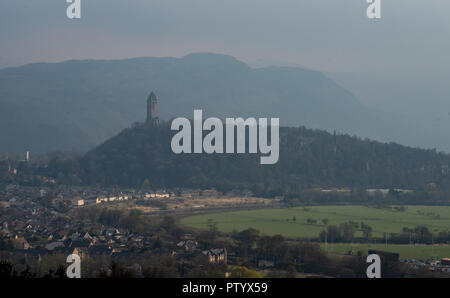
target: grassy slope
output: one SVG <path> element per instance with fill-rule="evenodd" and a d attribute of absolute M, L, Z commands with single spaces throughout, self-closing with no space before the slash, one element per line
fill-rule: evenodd
<path fill-rule="evenodd" d="M 291 238 L 315 238 L 325 227 L 321 220 L 325 218 L 329 219 L 329 224 L 336 225 L 349 220 L 365 223 L 373 227 L 375 236 L 382 237 L 384 232 L 397 233 L 404 227 L 414 227 L 418 225 L 424 225 L 436 232 L 448 230 L 450 226 L 450 206 L 409 206 L 405 212 L 397 212 L 385 209 L 378 209 L 361 206 L 319 206 L 306 209 L 301 207 L 281 209 L 268 209 L 248 211 L 227 212 L 215 214 L 207 214 L 185 218 L 181 221 L 183 225 L 205 230 L 207 219 L 214 219 L 218 224 L 219 229 L 223 231 L 241 230 L 251 227 L 255 228 L 267 235 L 281 234 Z M 372 244 L 340 244 L 332 243 L 323 248 L 330 252 L 345 253 L 351 250 L 355 252 L 360 251 L 366 252 L 371 249 L 390 251 L 399 253 L 401 258 L 427 259 L 431 257 L 437 258 L 450 257 L 450 246 L 412 245 L 394 245 L 382 243 Z M 306 224 L 306 218 L 312 218 L 318 220 L 318 224 Z M 426 213 L 440 214 L 440 219 L 435 219 Z M 291 220 L 295 215 L 296 221 Z M 423 215 L 417 213 L 418 209 Z M 361 235 L 360 230 L 356 235 Z"/>
<path fill-rule="evenodd" d="M 234 229 L 241 230 L 251 227 L 255 228 L 268 235 L 281 234 L 287 237 L 294 238 L 312 238 L 317 236 L 325 227 L 321 220 L 326 217 L 329 220 L 328 225 L 337 225 L 343 222 L 351 220 L 360 223 L 361 221 L 373 227 L 374 232 L 374 236 L 382 237 L 384 232 L 393 233 L 399 233 L 403 227 L 408 227 L 412 228 L 418 225 L 425 225 L 430 229 L 434 231 L 444 231 L 450 229 L 450 207 L 432 206 L 408 206 L 407 210 L 403 212 L 397 212 L 385 209 L 370 208 L 362 206 L 319 206 L 315 207 L 308 207 L 309 211 L 301 207 L 281 209 L 269 209 L 246 211 L 229 212 L 214 214 L 207 214 L 189 217 L 183 219 L 181 224 L 200 229 L 206 229 L 206 224 L 208 219 L 214 219 L 217 223 L 220 230 L 229 232 Z M 426 213 L 440 214 L 440 219 L 435 219 L 431 216 L 417 214 L 417 210 Z M 318 224 L 306 224 L 306 218 L 310 218 L 318 220 Z M 357 236 L 361 235 L 361 231 L 357 231 Z M 295 215 L 296 221 L 291 220 Z"/>

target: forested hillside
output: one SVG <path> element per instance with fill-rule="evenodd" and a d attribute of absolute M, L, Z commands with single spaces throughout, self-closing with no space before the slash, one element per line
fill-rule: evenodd
<path fill-rule="evenodd" d="M 424 189 L 432 185 L 445 190 L 449 185 L 448 168 L 450 156 L 430 150 L 415 149 L 395 144 L 386 144 L 358 138 L 302 128 L 280 128 L 280 153 L 279 162 L 274 165 L 260 165 L 259 154 L 187 154 L 175 155 L 170 148 L 171 138 L 175 132 L 170 131 L 169 125 L 164 123 L 159 127 L 140 124 L 125 130 L 79 159 L 69 160 L 54 160 L 49 168 L 45 169 L 47 174 L 58 178 L 60 182 L 67 183 L 129 187 L 140 187 L 144 184 L 154 188 L 171 187 L 204 188 L 213 187 L 224 191 L 234 189 L 250 189 L 257 193 L 290 194 L 312 187 L 389 188 Z"/>

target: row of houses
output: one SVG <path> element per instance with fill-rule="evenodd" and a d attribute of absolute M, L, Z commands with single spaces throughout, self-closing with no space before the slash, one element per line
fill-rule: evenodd
<path fill-rule="evenodd" d="M 114 202 L 127 201 L 133 198 L 154 199 L 161 199 L 173 197 L 174 193 L 159 192 L 155 193 L 146 193 L 142 195 L 133 195 L 135 196 L 129 195 L 107 196 L 101 196 L 91 197 L 84 199 L 79 196 L 72 198 L 72 205 L 78 207 L 99 204 L 103 203 Z"/>
<path fill-rule="evenodd" d="M 126 201 L 133 198 L 146 200 L 151 199 L 166 199 L 177 196 L 185 197 L 206 196 L 219 196 L 220 194 L 217 190 L 213 189 L 207 189 L 205 190 L 184 190 L 179 192 L 178 195 L 174 192 L 159 191 L 155 192 L 146 192 L 142 194 L 136 194 L 133 196 L 129 195 L 109 196 L 98 196 L 92 197 L 85 199 L 79 196 L 72 198 L 72 205 L 79 207 L 89 205 L 119 201 Z"/>
<path fill-rule="evenodd" d="M 106 229 L 96 236 L 92 236 L 87 232 L 81 234 L 77 232 L 67 235 L 60 239 L 58 239 L 45 245 L 43 253 L 73 253 L 79 255 L 83 260 L 86 256 L 103 255 L 114 256 L 120 254 L 126 253 L 133 249 L 139 249 L 150 245 L 152 241 L 151 236 L 144 236 L 127 232 L 121 232 L 117 229 Z"/>
<path fill-rule="evenodd" d="M 226 248 L 220 248 L 200 249 L 198 242 L 190 237 L 185 237 L 185 239 L 179 241 L 176 246 L 172 252 L 172 255 L 181 258 L 185 260 L 193 259 L 199 256 L 205 258 L 209 263 L 216 264 L 227 264 L 228 260 L 228 254 Z"/>
<path fill-rule="evenodd" d="M 160 199 L 163 198 L 169 198 L 174 196 L 174 193 L 146 193 L 144 196 L 145 199 L 156 198 Z"/>

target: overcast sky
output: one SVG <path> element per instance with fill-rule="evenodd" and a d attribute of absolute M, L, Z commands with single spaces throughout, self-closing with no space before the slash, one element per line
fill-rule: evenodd
<path fill-rule="evenodd" d="M 442 141 L 449 140 L 450 118 L 450 0 L 382 0 L 382 20 L 369 20 L 366 15 L 367 0 L 81 0 L 82 16 L 81 20 L 69 20 L 66 15 L 66 0 L 0 0 L 0 68 L 36 62 L 55 62 L 73 59 L 112 59 L 151 56 L 163 57 L 168 56 L 180 57 L 193 52 L 211 52 L 228 54 L 253 65 L 298 65 L 325 72 L 369 107 L 394 119 L 400 119 L 427 129 L 426 135 L 433 135 L 437 141 L 421 140 L 418 135 L 416 144 L 426 147 L 450 148 L 450 142 L 442 145 Z"/>
<path fill-rule="evenodd" d="M 391 72 L 407 74 L 417 70 L 446 73 L 450 65 L 450 17 L 450 0 L 382 0 L 382 20 L 368 20 L 365 12 L 368 5 L 365 0 L 128 0 L 82 0 L 82 20 L 67 20 L 65 0 L 0 0 L 0 66 L 11 66 L 34 62 L 92 58 L 118 58 L 142 56 L 181 56 L 193 52 L 215 52 L 229 54 L 248 62 L 267 61 L 290 63 L 330 72 Z"/>

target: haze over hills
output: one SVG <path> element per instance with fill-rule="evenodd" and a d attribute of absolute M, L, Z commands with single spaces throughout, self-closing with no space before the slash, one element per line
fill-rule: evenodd
<path fill-rule="evenodd" d="M 394 128 L 380 121 L 380 117 L 361 104 L 353 95 L 319 72 L 297 67 L 274 67 L 252 68 L 231 56 L 215 54 L 193 54 L 180 58 L 140 58 L 120 60 L 91 60 L 33 64 L 0 70 L 0 147 L 2 152 L 23 152 L 27 150 L 37 153 L 58 150 L 85 151 L 94 147 L 133 123 L 144 119 L 146 99 L 150 90 L 154 90 L 159 98 L 158 111 L 160 118 L 167 119 L 178 116 L 192 117 L 192 111 L 196 108 L 202 108 L 205 116 L 230 117 L 279 117 L 282 126 L 304 126 L 354 134 L 377 139 L 389 139 L 389 134 Z"/>
<path fill-rule="evenodd" d="M 391 140 L 405 144 L 424 147 L 433 147 L 450 152 L 450 140 L 449 136 L 450 122 L 450 102 L 448 96 L 450 92 L 450 80 L 449 76 L 438 71 L 424 71 L 422 72 L 412 72 L 408 75 L 401 75 L 397 73 L 378 73 L 374 72 L 358 73 L 326 73 L 329 77 L 345 88 L 352 91 L 359 101 L 382 118 L 384 122 L 394 129 L 391 133 Z"/>

